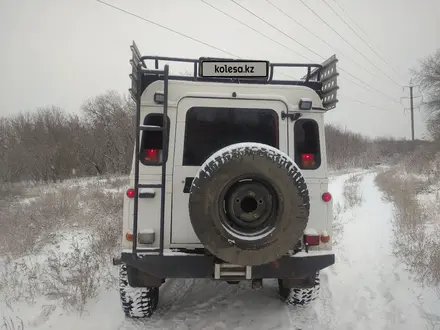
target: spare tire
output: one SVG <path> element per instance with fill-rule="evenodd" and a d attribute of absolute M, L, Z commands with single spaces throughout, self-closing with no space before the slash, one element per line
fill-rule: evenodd
<path fill-rule="evenodd" d="M 223 261 L 238 265 L 259 265 L 274 261 L 293 248 L 303 234 L 308 221 L 310 204 L 307 186 L 300 170 L 289 156 L 277 149 L 267 145 L 256 143 L 239 143 L 224 148 L 215 153 L 204 162 L 192 183 L 189 200 L 189 212 L 192 225 L 197 236 L 206 249 Z"/>

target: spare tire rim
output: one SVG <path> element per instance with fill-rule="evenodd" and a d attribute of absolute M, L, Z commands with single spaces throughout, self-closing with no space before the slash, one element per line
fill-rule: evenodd
<path fill-rule="evenodd" d="M 222 225 L 225 230 L 233 236 L 244 239 L 252 239 L 263 238 L 270 234 L 275 228 L 277 220 L 278 198 L 273 188 L 263 178 L 250 177 L 233 180 L 233 183 L 229 185 L 222 194 L 224 209 L 224 213 L 222 217 Z"/>

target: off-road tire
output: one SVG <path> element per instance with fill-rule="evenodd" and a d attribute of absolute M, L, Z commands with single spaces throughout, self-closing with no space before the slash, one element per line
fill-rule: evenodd
<path fill-rule="evenodd" d="M 159 298 L 159 288 L 155 287 L 147 288 L 134 288 L 129 285 L 128 280 L 127 268 L 125 264 L 120 265 L 119 280 L 119 285 L 120 297 L 124 313 L 126 317 L 135 318 L 147 318 L 152 316 L 157 307 Z"/>
<path fill-rule="evenodd" d="M 239 143 L 224 148 L 218 151 L 205 161 L 192 183 L 189 200 L 189 210 L 192 226 L 197 236 L 206 249 L 221 260 L 238 265 L 259 265 L 273 262 L 293 248 L 301 237 L 307 225 L 309 215 L 310 201 L 308 189 L 301 172 L 295 163 L 289 156 L 277 149 L 267 145 L 256 143 Z M 268 196 L 264 203 L 268 215 L 265 224 L 269 223 L 266 236 L 257 234 L 251 239 L 233 233 L 225 227 L 225 221 L 230 221 L 230 217 L 227 213 L 226 208 L 233 204 L 232 200 L 239 201 L 239 199 L 229 199 L 229 204 L 226 196 L 234 195 L 234 190 L 237 185 L 245 185 L 244 181 L 249 178 L 258 182 L 269 192 L 260 196 Z M 238 188 L 247 192 L 247 188 Z"/>
<path fill-rule="evenodd" d="M 282 301 L 286 304 L 292 306 L 304 306 L 304 307 L 308 305 L 318 298 L 320 289 L 320 283 L 319 272 L 316 274 L 314 287 L 310 288 L 285 288 L 282 283 L 282 280 L 278 280 L 279 292 Z"/>

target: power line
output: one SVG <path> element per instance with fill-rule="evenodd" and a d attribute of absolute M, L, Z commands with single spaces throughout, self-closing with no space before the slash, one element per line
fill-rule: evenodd
<path fill-rule="evenodd" d="M 371 89 L 371 86 L 362 81 L 360 82 L 367 85 L 368 87 L 363 86 L 359 84 L 352 80 L 348 79 L 345 76 L 345 78 L 353 84 L 368 91 L 372 93 L 373 92 L 375 91 L 382 94 L 384 96 L 395 102 L 397 102 L 396 100 L 386 94 L 383 93 L 377 90 L 373 89 Z M 355 79 L 357 79 L 356 77 Z M 399 103 L 400 105 L 400 102 Z"/>
<path fill-rule="evenodd" d="M 98 2 L 107 6 L 115 9 L 132 16 L 147 22 L 154 25 L 158 26 L 164 29 L 184 37 L 203 45 L 207 46 L 213 49 L 217 50 L 234 57 L 240 58 L 239 56 L 230 52 L 224 50 L 213 45 L 207 43 L 185 34 L 150 20 L 135 14 L 116 6 L 110 4 L 101 0 L 95 0 Z"/>
<path fill-rule="evenodd" d="M 391 96 L 387 94 L 386 94 L 360 79 L 355 76 L 347 71 L 340 68 L 340 70 L 344 72 L 348 75 L 364 84 L 370 88 L 371 90 L 375 91 L 380 94 L 391 100 L 396 103 L 400 104 L 400 102 L 395 99 Z M 347 79 L 351 82 L 355 84 L 357 84 L 351 80 Z M 362 86 L 359 87 L 362 87 L 366 89 L 366 88 Z"/>
<path fill-rule="evenodd" d="M 153 21 L 140 16 L 121 8 L 110 4 L 101 0 L 95 0 L 100 3 L 127 14 L 147 22 L 154 25 L 158 26 L 164 29 L 184 37 L 203 45 L 207 46 L 211 48 L 232 56 L 238 58 L 242 58 L 242 57 L 210 44 L 185 34 L 177 31 Z M 293 77 L 279 72 L 280 75 L 294 79 L 296 79 Z M 286 47 L 289 49 L 291 48 Z"/>
<path fill-rule="evenodd" d="M 285 16 L 289 18 L 289 19 L 297 24 L 314 36 L 322 42 L 326 44 L 326 45 L 340 53 L 340 54 L 353 62 L 353 63 L 366 72 L 375 76 L 378 76 L 369 71 L 363 66 L 338 49 L 325 40 L 305 26 L 284 11 L 279 7 L 274 4 L 269 0 L 264 0 L 267 2 Z"/>
<path fill-rule="evenodd" d="M 164 29 L 172 32 L 189 39 L 209 47 L 220 51 L 227 54 L 235 57 L 240 58 L 239 56 L 207 43 L 202 41 L 195 38 L 179 32 L 160 24 L 150 20 L 113 5 L 107 3 L 101 0 L 95 0 L 98 2 L 108 6 L 124 13 L 140 19 L 147 22 L 160 27 Z M 349 75 L 358 80 L 362 83 L 368 86 L 373 90 L 391 99 L 391 97 L 374 88 L 360 79 L 354 76 L 348 72 L 345 72 Z M 365 87 L 359 85 L 352 81 L 351 82 L 363 88 L 369 90 Z M 281 75 L 289 77 L 294 79 L 293 77 L 280 73 Z M 302 57 L 307 59 L 307 58 L 299 54 Z M 276 41 L 270 38 L 272 41 Z M 292 52 L 297 53 L 292 50 Z M 231 17 L 232 18 L 235 20 L 235 18 Z M 210 6 L 214 8 L 214 6 Z M 246 24 L 242 23 L 246 26 Z"/>
<path fill-rule="evenodd" d="M 385 108 L 374 105 L 371 104 L 366 102 L 350 98 L 351 97 L 344 96 L 344 100 L 348 100 L 348 101 L 362 104 L 370 107 L 379 109 L 385 111 L 390 111 L 390 109 Z"/>
<path fill-rule="evenodd" d="M 312 61 L 311 60 L 295 51 L 292 49 L 279 42 L 264 34 L 252 27 L 235 18 L 231 15 L 215 6 L 209 3 L 205 0 L 201 0 L 202 2 L 230 18 L 242 25 L 248 28 L 269 40 L 276 43 L 289 50 L 293 53 L 298 55 L 310 61 Z M 390 99 L 398 103 L 400 103 L 388 95 L 374 88 L 360 79 L 356 77 L 348 72 L 340 68 L 342 72 L 343 71 L 347 74 L 353 77 L 353 78 L 370 87 L 372 89 L 367 89 L 367 88 L 352 81 L 351 82 L 356 85 L 369 91 L 372 92 L 373 90 Z M 251 14 L 261 19 L 259 16 L 251 12 Z M 267 1 L 270 3 L 268 0 L 265 1 Z M 266 22 L 265 20 L 262 21 Z M 322 55 L 321 58 L 323 58 Z"/>
<path fill-rule="evenodd" d="M 205 0 L 199 0 L 201 1 L 212 8 L 218 11 L 237 22 L 250 29 L 256 33 L 262 36 L 271 41 L 276 43 L 286 49 L 297 55 L 307 59 L 307 58 L 297 52 L 291 48 L 277 41 L 266 35 L 254 28 L 242 22 L 226 12 L 220 9 L 209 3 Z"/>
<path fill-rule="evenodd" d="M 234 0 L 229 0 L 231 1 L 258 19 L 262 21 L 287 37 L 312 52 L 318 56 L 322 59 L 326 59 L 324 57 L 307 47 L 303 45 L 284 32 L 265 20 L 250 10 L 241 5 Z M 382 92 L 368 84 L 342 68 L 343 67 L 339 67 L 341 71 L 345 72 L 347 74 L 353 78 L 361 82 L 382 95 L 390 99 L 399 104 L 401 103 L 392 97 Z M 306 60 L 313 61 L 308 58 L 304 56 L 301 57 L 308 59 Z"/>
<path fill-rule="evenodd" d="M 363 57 L 372 65 L 377 69 L 389 79 L 399 87 L 401 87 L 401 86 L 385 73 L 361 52 L 356 48 L 345 38 L 339 33 L 330 25 L 318 14 L 309 6 L 302 0 L 298 0 L 306 7 L 317 17 L 333 31 L 342 39 L 352 48 Z"/>
<path fill-rule="evenodd" d="M 235 4 L 243 9 L 255 17 L 262 21 L 276 30 L 296 43 L 305 48 L 312 53 L 316 55 L 322 59 L 326 59 L 323 56 L 296 40 L 272 24 L 262 18 L 250 10 L 240 4 L 235 0 L 229 0 L 231 1 Z M 313 61 L 304 56 L 300 55 L 301 56 L 311 61 Z"/>
<path fill-rule="evenodd" d="M 345 20 L 341 15 L 334 10 L 332 6 L 330 6 L 326 0 L 322 0 L 326 5 L 326 6 L 330 8 L 330 10 L 334 13 L 343 21 L 345 25 L 359 37 L 371 50 L 377 54 L 373 48 L 366 42 L 364 38 L 357 33 Z M 400 86 L 397 82 L 388 75 L 385 75 L 396 84 L 399 86 Z"/>
<path fill-rule="evenodd" d="M 336 0 L 332 0 L 346 16 L 351 20 L 362 33 L 368 37 L 368 35 L 356 22 L 344 9 Z M 398 71 L 394 69 L 394 67 L 389 64 L 383 57 L 368 44 L 367 44 L 374 53 L 380 58 L 381 58 L 383 62 L 389 66 L 395 73 L 401 77 L 403 76 L 398 72 Z"/>

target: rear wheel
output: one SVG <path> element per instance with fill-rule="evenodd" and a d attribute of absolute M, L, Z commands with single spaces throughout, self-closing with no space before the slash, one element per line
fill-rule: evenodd
<path fill-rule="evenodd" d="M 122 306 L 125 316 L 132 318 L 140 318 L 151 317 L 157 307 L 159 298 L 159 287 L 136 288 L 129 285 L 128 280 L 127 268 L 125 264 L 120 265 L 119 280 L 119 289 Z"/>
<path fill-rule="evenodd" d="M 311 288 L 287 288 L 283 286 L 282 280 L 278 279 L 279 293 L 281 298 L 287 305 L 296 306 L 306 306 L 308 305 L 318 298 L 320 289 L 320 283 L 319 272 L 317 272 L 314 283 L 314 286 Z"/>

